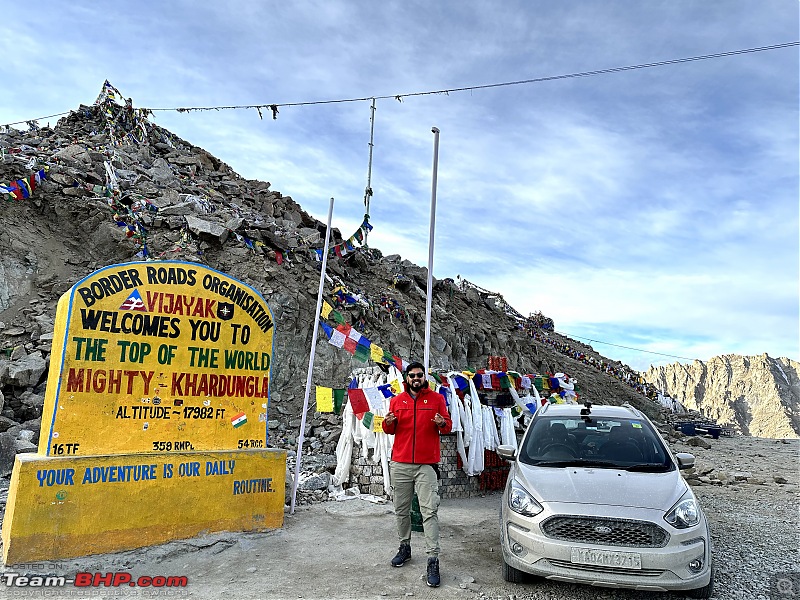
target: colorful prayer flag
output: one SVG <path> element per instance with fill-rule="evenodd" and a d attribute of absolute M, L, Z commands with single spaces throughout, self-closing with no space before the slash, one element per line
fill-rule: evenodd
<path fill-rule="evenodd" d="M 316 386 L 316 411 L 322 413 L 329 413 L 334 411 L 332 388 L 320 386 Z"/>
<path fill-rule="evenodd" d="M 332 330 L 330 339 L 329 343 L 339 348 L 343 347 L 346 339 L 347 339 L 345 335 L 341 332 L 337 330 Z"/>
<path fill-rule="evenodd" d="M 384 354 L 383 349 L 375 344 L 371 344 L 370 349 L 370 357 L 373 362 L 386 364 L 386 362 L 384 358 Z"/>
<path fill-rule="evenodd" d="M 345 396 L 347 390 L 343 389 L 333 389 L 333 407 L 334 413 L 338 415 L 341 414 Z"/>
<path fill-rule="evenodd" d="M 366 398 L 371 410 L 375 412 L 382 410 L 384 403 L 384 396 L 382 392 L 376 387 L 371 387 L 369 388 L 365 388 L 364 390 Z"/>
<path fill-rule="evenodd" d="M 355 358 L 362 362 L 367 362 L 370 357 L 369 349 L 361 344 L 356 344 L 356 346 L 354 354 Z"/>
<path fill-rule="evenodd" d="M 328 302 L 323 300 L 321 311 L 322 317 L 327 319 L 330 314 L 333 310 L 333 308 Z"/>
<path fill-rule="evenodd" d="M 373 429 L 372 428 L 374 415 L 370 412 L 369 411 L 364 414 L 362 420 L 362 424 L 369 430 Z"/>
<path fill-rule="evenodd" d="M 383 433 L 382 424 L 384 417 L 381 416 L 375 415 L 373 417 L 373 426 L 372 431 L 376 433 Z"/>
<path fill-rule="evenodd" d="M 348 396 L 352 409 L 355 414 L 363 413 L 369 411 L 369 405 L 366 399 L 363 389 L 355 388 L 348 390 Z"/>
<path fill-rule="evenodd" d="M 329 341 L 333 333 L 333 329 L 325 323 L 321 321 L 320 322 L 320 326 L 322 327 L 325 334 Z"/>

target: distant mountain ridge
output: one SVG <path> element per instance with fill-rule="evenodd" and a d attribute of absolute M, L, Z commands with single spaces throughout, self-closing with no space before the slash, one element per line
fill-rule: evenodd
<path fill-rule="evenodd" d="M 755 356 L 725 355 L 714 357 L 705 362 L 697 360 L 689 364 L 674 364 L 649 368 L 643 375 L 645 380 L 687 407 L 747 435 L 771 438 L 800 438 L 800 363 L 785 357 L 773 358 L 766 354 Z"/>

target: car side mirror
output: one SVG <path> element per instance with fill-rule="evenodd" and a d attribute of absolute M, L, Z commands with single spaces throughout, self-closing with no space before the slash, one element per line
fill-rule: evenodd
<path fill-rule="evenodd" d="M 688 469 L 694 467 L 695 463 L 695 456 L 690 453 L 677 453 L 675 456 L 680 470 Z"/>
<path fill-rule="evenodd" d="M 514 446 L 508 445 L 499 445 L 496 451 L 499 456 L 504 459 L 509 461 L 513 461 L 516 456 L 516 450 Z"/>

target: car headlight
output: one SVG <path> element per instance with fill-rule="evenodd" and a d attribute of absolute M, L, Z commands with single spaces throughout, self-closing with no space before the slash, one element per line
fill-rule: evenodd
<path fill-rule="evenodd" d="M 536 515 L 543 511 L 543 508 L 528 492 L 516 479 L 512 479 L 508 495 L 508 505 L 511 510 L 522 515 L 531 517 Z"/>
<path fill-rule="evenodd" d="M 700 520 L 700 510 L 696 499 L 691 496 L 685 496 L 668 511 L 664 518 L 671 525 L 679 529 L 689 528 L 698 524 Z"/>

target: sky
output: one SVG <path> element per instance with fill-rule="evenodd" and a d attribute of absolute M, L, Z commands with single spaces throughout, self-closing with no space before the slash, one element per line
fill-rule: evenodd
<path fill-rule="evenodd" d="M 524 316 L 538 310 L 554 320 L 556 330 L 590 344 L 602 354 L 637 369 L 728 354 L 784 356 L 800 361 L 798 196 L 798 46 L 618 72 L 418 96 L 409 94 L 562 76 L 782 44 L 800 39 L 797 1 L 596 0 L 548 1 L 399 0 L 251 1 L 41 1 L 35 7 L 4 0 L 5 22 L 18 24 L 0 38 L 0 125 L 66 112 L 95 100 L 106 78 L 138 107 L 157 109 L 278 104 L 279 114 L 251 109 L 154 113 L 153 121 L 226 162 L 244 178 L 266 181 L 324 223 L 330 198 L 335 198 L 333 225 L 347 238 L 362 222 L 368 173 L 371 101 L 289 106 L 285 104 L 388 96 L 376 100 L 371 189 L 369 246 L 427 266 L 435 126 L 440 130 L 433 276 L 462 278 L 501 295 Z"/>

